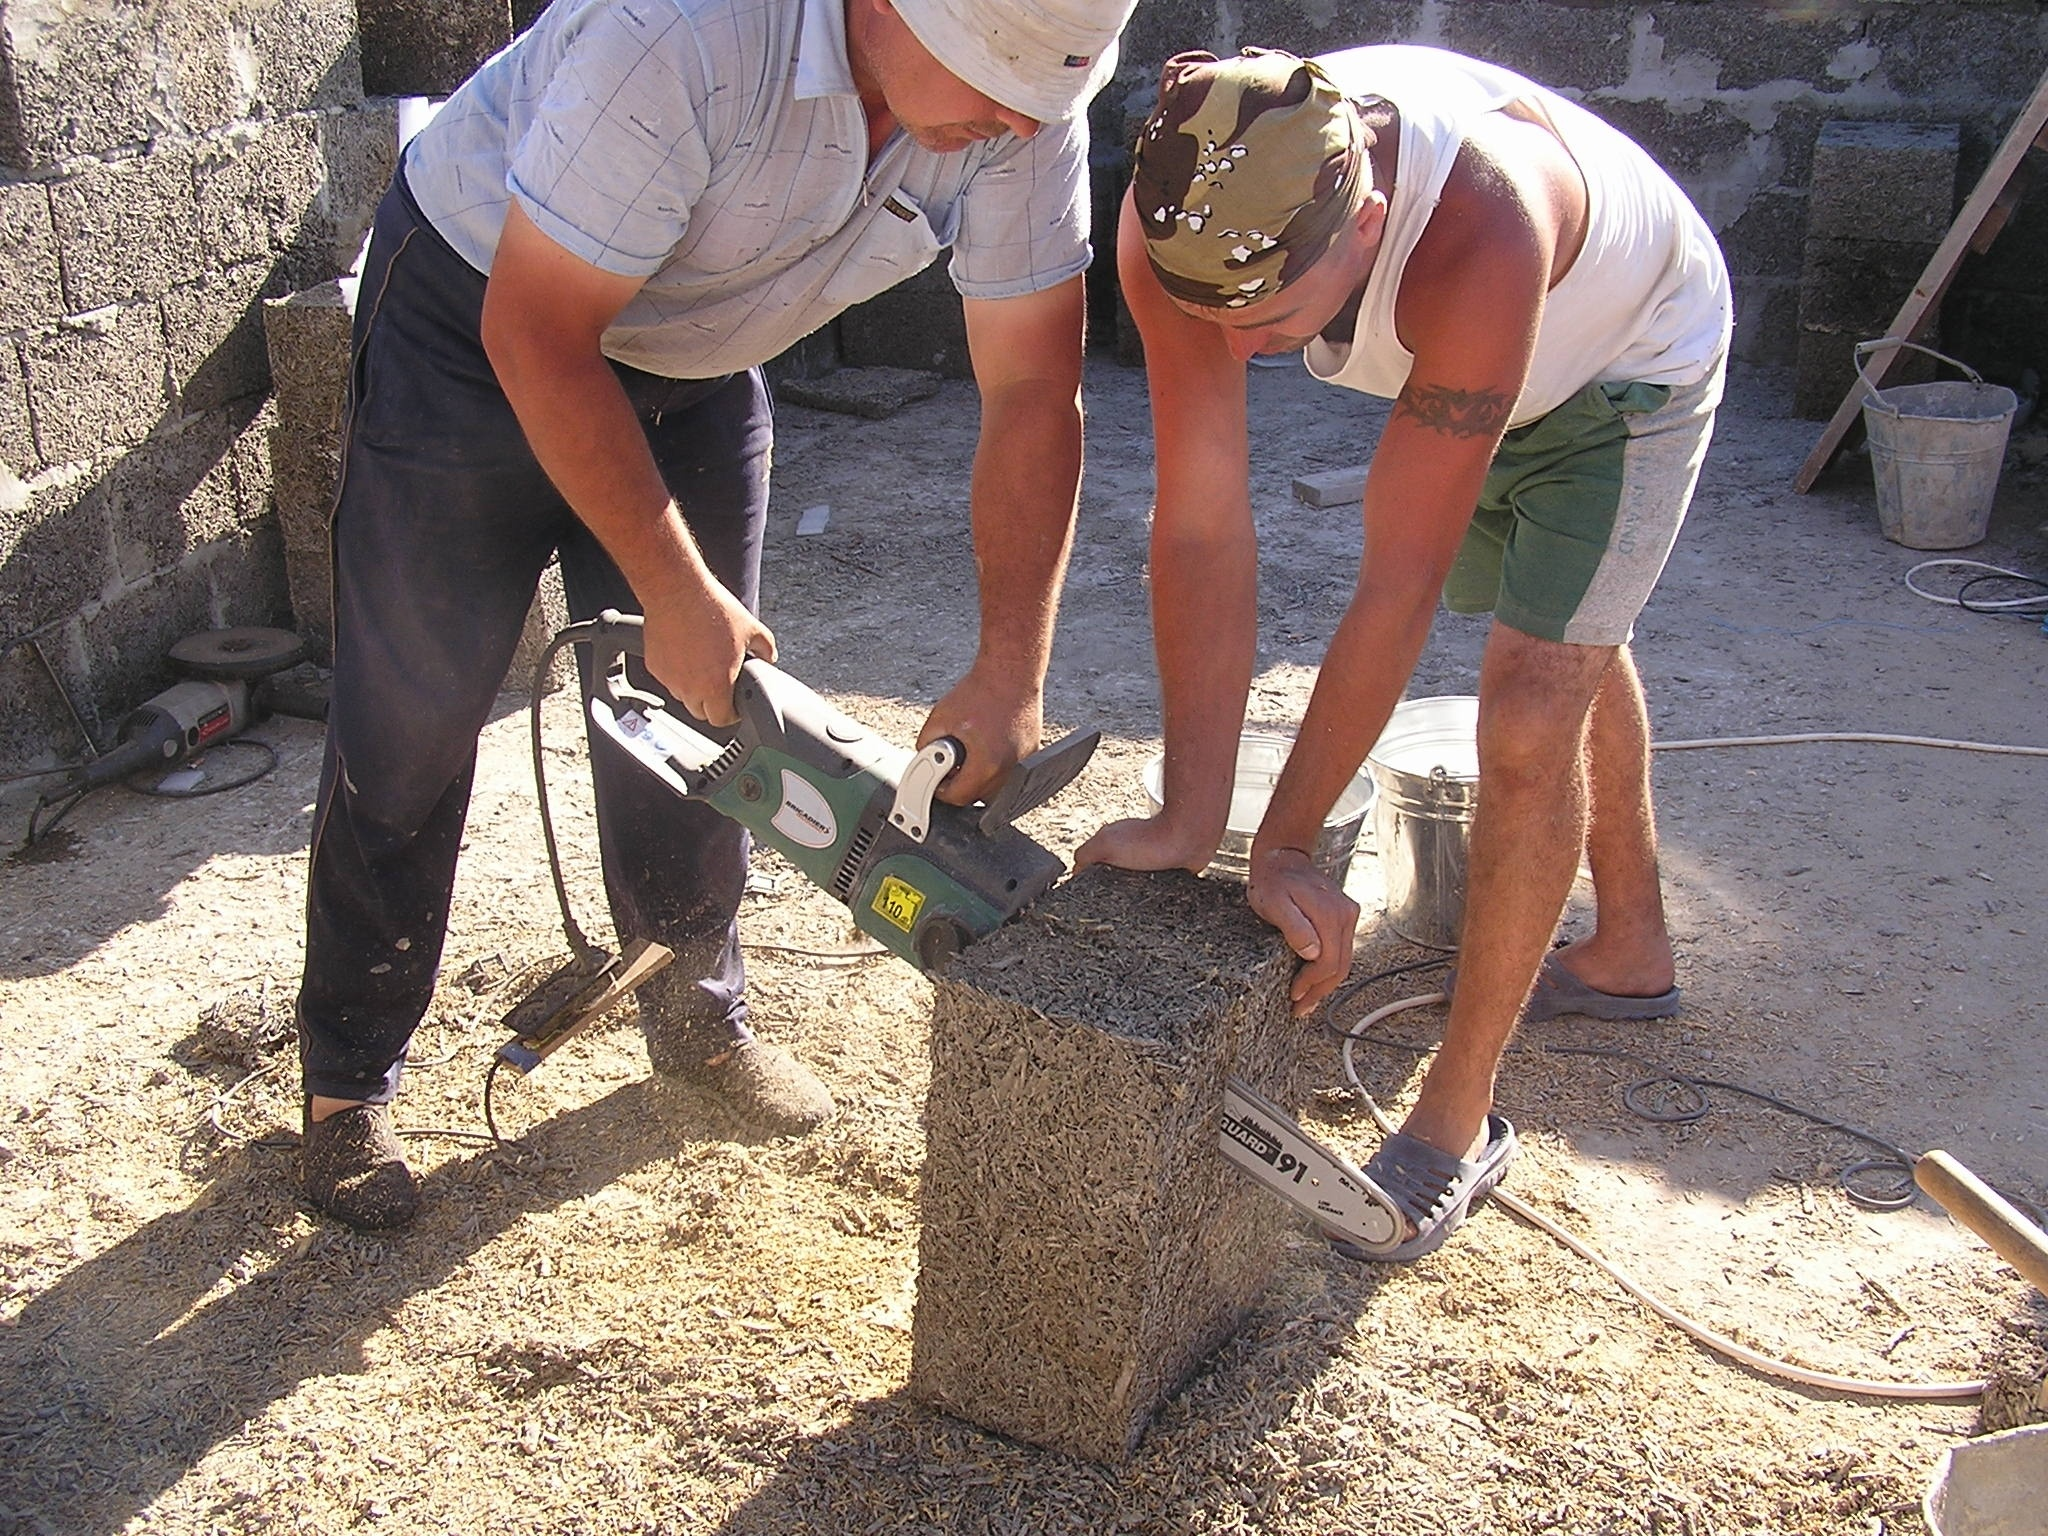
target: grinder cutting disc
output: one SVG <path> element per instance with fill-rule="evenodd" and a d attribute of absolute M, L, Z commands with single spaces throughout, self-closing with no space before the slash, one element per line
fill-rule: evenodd
<path fill-rule="evenodd" d="M 203 632 L 185 637 L 169 648 L 169 659 L 185 674 L 204 679 L 257 679 L 291 668 L 306 658 L 307 643 L 294 633 L 275 628 L 244 626 Z"/>

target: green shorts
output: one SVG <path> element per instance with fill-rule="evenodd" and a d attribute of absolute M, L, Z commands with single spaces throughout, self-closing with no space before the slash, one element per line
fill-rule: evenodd
<path fill-rule="evenodd" d="M 1681 386 L 1629 383 L 1593 384 L 1535 421 L 1508 431 L 1490 466 L 1474 516 L 1445 585 L 1444 602 L 1455 613 L 1493 612 L 1502 623 L 1539 638 L 1584 645 L 1625 644 L 1664 567 L 1688 508 L 1711 433 L 1724 377 L 1719 368 L 1704 381 Z"/>

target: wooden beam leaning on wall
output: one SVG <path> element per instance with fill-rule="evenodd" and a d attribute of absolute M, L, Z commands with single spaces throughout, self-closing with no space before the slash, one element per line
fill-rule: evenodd
<path fill-rule="evenodd" d="M 2048 149 L 2048 75 L 2044 75 L 1885 334 L 1893 338 L 1910 338 L 1943 295 L 1967 250 L 1985 251 L 2003 227 L 2025 190 L 2024 162 L 2030 149 Z M 1864 390 L 1860 380 L 1839 406 L 1793 480 L 1795 492 L 1808 493 L 1842 445 L 1863 404 Z M 1901 354 L 1899 347 L 1873 352 L 1866 371 L 1873 387 L 1879 386 Z"/>

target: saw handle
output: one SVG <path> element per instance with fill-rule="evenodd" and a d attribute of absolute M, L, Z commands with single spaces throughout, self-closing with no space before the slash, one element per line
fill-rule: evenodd
<path fill-rule="evenodd" d="M 624 657 L 645 658 L 644 616 L 607 607 L 589 627 L 589 637 L 592 647 L 595 690 L 614 706 L 667 712 L 671 707 L 671 700 L 633 687 L 622 663 Z M 767 665 L 751 655 L 743 665 L 742 678 L 746 670 Z M 739 708 L 747 694 L 736 683 L 734 704 Z"/>
<path fill-rule="evenodd" d="M 1916 1184 L 1957 1220 L 1976 1234 L 2044 1295 L 2048 1295 L 2048 1235 L 1948 1153 L 1934 1149 L 1918 1158 L 1913 1169 Z"/>

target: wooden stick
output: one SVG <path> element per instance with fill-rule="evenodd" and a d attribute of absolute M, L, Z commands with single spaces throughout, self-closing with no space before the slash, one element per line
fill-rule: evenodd
<path fill-rule="evenodd" d="M 1918 1158 L 1914 1170 L 1915 1183 L 2017 1270 L 2032 1286 L 2048 1295 L 2048 1235 L 1946 1152 L 1933 1150 Z"/>

